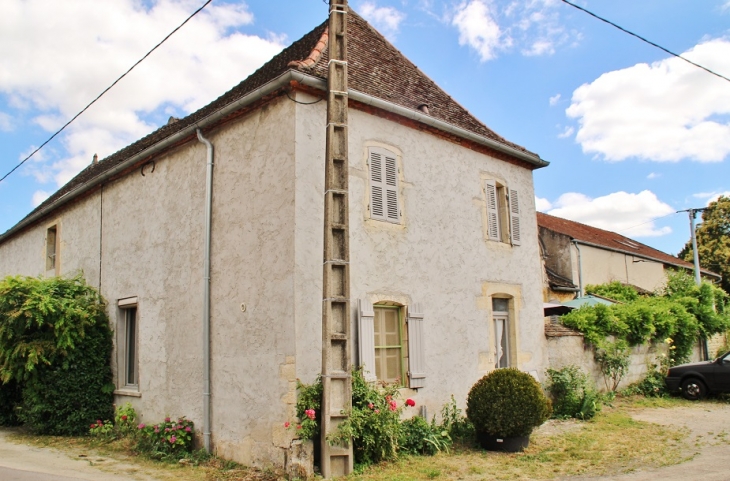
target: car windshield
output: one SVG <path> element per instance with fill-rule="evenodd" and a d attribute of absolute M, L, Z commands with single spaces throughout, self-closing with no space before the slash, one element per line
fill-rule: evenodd
<path fill-rule="evenodd" d="M 728 357 L 730 354 L 730 352 L 726 352 L 726 353 L 722 355 L 717 357 L 714 361 L 718 361 L 721 359 L 725 358 L 726 361 L 730 361 L 730 357 Z"/>

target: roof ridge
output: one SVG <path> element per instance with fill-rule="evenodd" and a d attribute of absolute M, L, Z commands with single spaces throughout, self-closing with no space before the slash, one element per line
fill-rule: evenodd
<path fill-rule="evenodd" d="M 324 30 L 318 41 L 313 48 L 307 57 L 303 59 L 290 61 L 288 64 L 289 67 L 298 68 L 303 68 L 308 70 L 319 61 L 324 51 L 328 46 L 328 39 L 329 35 L 328 33 L 329 25 Z"/>

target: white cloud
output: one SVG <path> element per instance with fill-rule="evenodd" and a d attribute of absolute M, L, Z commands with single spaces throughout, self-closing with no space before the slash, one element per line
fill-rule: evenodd
<path fill-rule="evenodd" d="M 658 228 L 652 220 L 675 212 L 674 208 L 659 200 L 653 192 L 646 190 L 636 194 L 620 191 L 596 198 L 592 198 L 580 193 L 571 192 L 561 195 L 553 204 L 553 208 L 549 210 L 548 214 L 572 220 L 606 230 L 621 233 L 630 237 L 642 237 L 661 236 L 671 233 L 671 228 L 667 227 Z"/>
<path fill-rule="evenodd" d="M 365 19 L 372 24 L 387 37 L 392 38 L 397 34 L 400 24 L 406 17 L 404 13 L 392 7 L 378 7 L 375 3 L 367 1 L 360 6 L 359 11 Z"/>
<path fill-rule="evenodd" d="M 477 51 L 482 62 L 495 58 L 496 51 L 511 44 L 511 39 L 503 35 L 493 13 L 491 4 L 481 0 L 472 0 L 463 3 L 457 8 L 457 12 L 453 19 L 452 24 L 456 26 L 460 33 L 459 40 L 459 45 L 468 45 Z"/>
<path fill-rule="evenodd" d="M 10 115 L 3 112 L 0 112 L 0 131 L 11 131 L 13 128 L 12 122 L 12 118 Z"/>
<path fill-rule="evenodd" d="M 706 192 L 696 193 L 692 196 L 699 199 L 706 199 L 706 205 L 708 205 L 712 202 L 716 201 L 720 196 L 730 197 L 730 191 L 726 191 L 722 192 Z"/>
<path fill-rule="evenodd" d="M 652 180 L 657 178 L 661 176 L 661 174 L 653 172 L 651 172 L 651 173 L 647 175 L 647 179 Z"/>
<path fill-rule="evenodd" d="M 33 194 L 32 199 L 32 204 L 34 208 L 41 204 L 43 202 L 49 197 L 50 197 L 51 193 L 42 190 L 38 190 Z"/>
<path fill-rule="evenodd" d="M 722 4 L 721 10 L 723 11 L 730 10 L 730 0 L 723 5 Z"/>
<path fill-rule="evenodd" d="M 554 96 L 551 96 L 549 99 L 549 105 L 552 106 L 556 105 L 559 101 L 561 97 L 561 93 L 560 95 L 559 93 Z"/>
<path fill-rule="evenodd" d="M 702 162 L 720 162 L 730 154 L 730 89 L 727 82 L 712 75 L 677 58 L 671 58 L 650 64 L 638 64 L 628 68 L 603 74 L 591 83 L 583 85 L 574 91 L 571 106 L 565 111 L 569 117 L 579 119 L 579 128 L 576 138 L 586 153 L 596 153 L 611 161 L 621 161 L 631 157 L 656 161 L 678 161 L 686 159 Z M 730 73 L 730 40 L 718 39 L 703 42 L 682 55 L 717 72 Z"/>
<path fill-rule="evenodd" d="M 545 212 L 552 208 L 552 205 L 548 199 L 535 196 L 535 202 L 536 210 L 539 212 Z"/>
<path fill-rule="evenodd" d="M 499 52 L 516 46 L 524 56 L 552 55 L 558 47 L 572 41 L 573 45 L 580 37 L 579 33 L 567 31 L 560 21 L 560 0 L 537 0 L 502 2 L 495 2 L 491 0 L 469 0 L 461 3 L 457 6 L 451 23 L 458 28 L 460 34 L 459 41 L 460 45 L 467 45 L 477 51 L 482 61 L 486 61 L 495 58 Z"/>
<path fill-rule="evenodd" d="M 575 131 L 574 127 L 570 126 L 566 126 L 562 132 L 558 134 L 558 138 L 567 138 L 571 136 L 572 136 Z"/>
<path fill-rule="evenodd" d="M 36 123 L 50 132 L 55 130 L 73 116 L 199 6 L 195 0 L 141 2 L 134 0 L 95 1 L 91 0 L 70 0 L 63 2 L 49 2 L 42 0 L 5 0 L 0 18 L 0 57 L 4 60 L 0 73 L 0 92 L 8 97 L 10 106 L 27 111 Z M 156 127 L 145 117 L 156 110 L 172 107 L 182 116 L 204 105 L 235 85 L 282 48 L 280 42 L 244 34 L 236 30 L 253 22 L 253 17 L 244 3 L 217 5 L 213 3 L 189 22 L 69 127 L 59 141 L 66 152 L 50 164 L 44 166 L 46 176 L 51 175 L 60 186 L 89 163 L 95 152 L 102 158 L 148 133 Z"/>

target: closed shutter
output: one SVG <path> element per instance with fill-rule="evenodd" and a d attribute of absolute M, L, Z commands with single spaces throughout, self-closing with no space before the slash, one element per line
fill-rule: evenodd
<path fill-rule="evenodd" d="M 521 245 L 521 237 L 520 214 L 518 195 L 516 190 L 511 189 L 509 197 L 509 212 L 511 231 L 511 239 L 512 245 Z"/>
<path fill-rule="evenodd" d="M 489 240 L 501 241 L 499 225 L 498 196 L 496 183 L 492 180 L 485 180 L 485 189 L 487 209 L 487 228 Z"/>
<path fill-rule="evenodd" d="M 372 304 L 366 300 L 359 299 L 358 302 L 357 314 L 358 312 L 358 337 L 359 365 L 362 369 L 364 378 L 368 381 L 373 382 L 377 380 L 376 376 L 374 330 L 374 312 Z"/>
<path fill-rule="evenodd" d="M 409 387 L 415 389 L 424 387 L 426 374 L 424 336 L 424 316 L 422 308 L 419 303 L 414 303 L 408 310 L 408 367 Z"/>
<path fill-rule="evenodd" d="M 370 182 L 370 212 L 371 218 L 396 223 L 400 223 L 400 206 L 398 190 L 398 181 L 397 158 L 393 153 L 384 149 L 376 148 L 371 148 L 369 152 Z"/>

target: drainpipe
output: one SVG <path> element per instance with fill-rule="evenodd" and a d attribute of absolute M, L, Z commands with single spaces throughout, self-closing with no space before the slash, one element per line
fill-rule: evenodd
<path fill-rule="evenodd" d="M 205 227 L 204 277 L 203 310 L 203 350 L 204 366 L 203 370 L 204 378 L 203 397 L 204 409 L 203 434 L 205 451 L 211 453 L 211 429 L 210 425 L 211 405 L 210 400 L 211 396 L 210 365 L 210 276 L 211 241 L 212 196 L 213 156 L 213 144 L 203 136 L 200 129 L 196 129 L 198 140 L 206 145 L 207 149 Z"/>
<path fill-rule="evenodd" d="M 584 293 L 583 286 L 583 277 L 582 266 L 581 253 L 578 241 L 574 239 L 572 242 L 575 246 L 577 250 L 578 257 L 579 277 L 579 297 L 583 297 Z"/>

